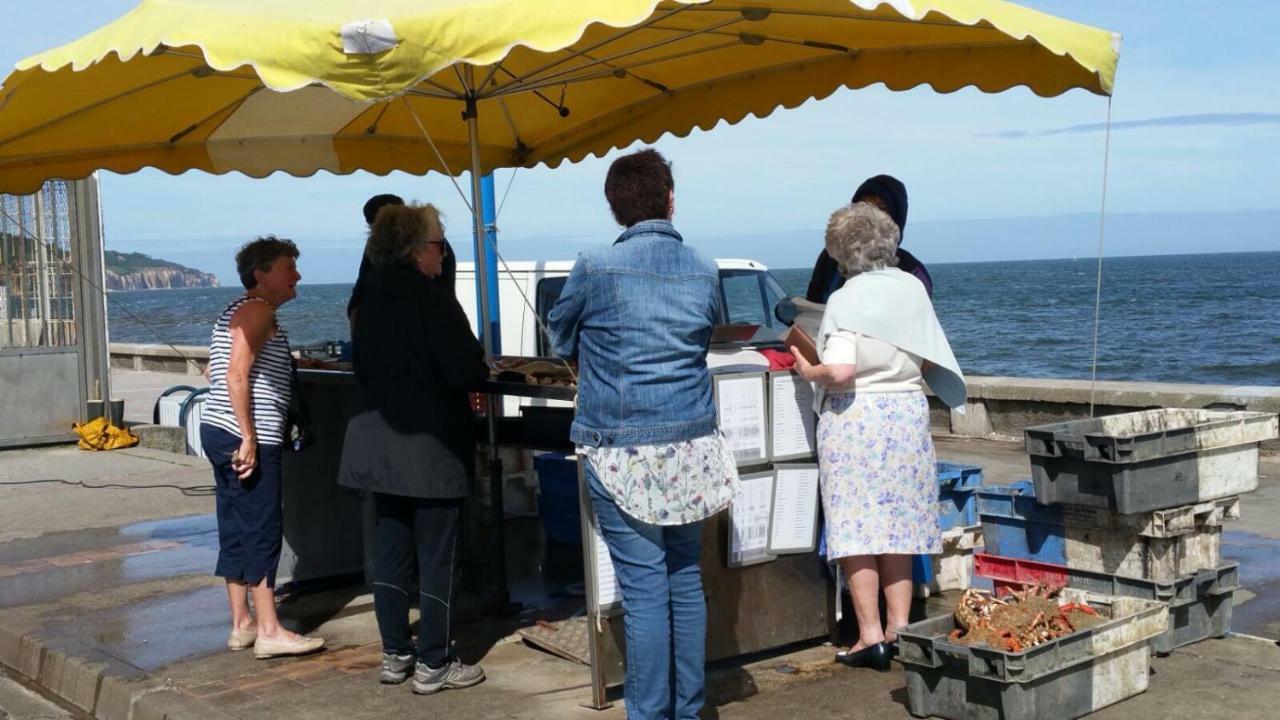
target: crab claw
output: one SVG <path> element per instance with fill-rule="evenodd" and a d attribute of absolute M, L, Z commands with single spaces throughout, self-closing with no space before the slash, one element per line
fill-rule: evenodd
<path fill-rule="evenodd" d="M 1065 615 L 1067 613 L 1073 611 L 1079 611 L 1086 614 L 1094 616 L 1098 616 L 1097 612 L 1086 604 L 1082 602 L 1070 602 L 1060 607 L 1060 611 Z"/>

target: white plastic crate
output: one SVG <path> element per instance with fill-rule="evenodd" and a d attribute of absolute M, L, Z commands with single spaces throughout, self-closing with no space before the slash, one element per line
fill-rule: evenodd
<path fill-rule="evenodd" d="M 200 428 L 204 406 L 208 397 L 207 393 L 202 393 L 191 400 L 188 406 L 185 427 L 188 454 L 206 458 L 202 448 L 200 433 Z"/>
<path fill-rule="evenodd" d="M 982 529 L 981 524 L 967 527 L 959 527 L 943 532 L 943 552 L 930 557 L 933 571 L 927 581 L 914 583 L 914 591 L 916 597 L 924 598 L 943 591 L 964 589 L 970 586 L 973 573 L 975 548 L 982 544 Z"/>

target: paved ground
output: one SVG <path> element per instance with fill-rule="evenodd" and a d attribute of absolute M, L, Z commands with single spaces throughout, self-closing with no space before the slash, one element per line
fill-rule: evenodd
<path fill-rule="evenodd" d="M 78 713 L 74 714 L 53 701 L 47 699 L 20 682 L 11 677 L 0 666 L 0 720 L 72 720 L 72 718 L 87 717 Z"/>
<path fill-rule="evenodd" d="M 162 718 L 382 718 L 390 716 L 613 719 L 624 716 L 621 704 L 601 713 L 579 707 L 589 696 L 587 668 L 528 647 L 513 634 L 518 627 L 544 619 L 564 619 L 578 601 L 564 597 L 519 616 L 502 619 L 471 617 L 459 631 L 460 653 L 485 665 L 491 679 L 479 688 L 426 698 L 412 697 L 407 688 L 376 685 L 377 635 L 370 596 L 345 587 L 284 604 L 281 612 L 293 629 L 325 635 L 332 644 L 327 652 L 305 659 L 261 661 L 224 650 L 226 614 L 222 584 L 208 574 L 217 550 L 211 497 L 189 497 L 168 488 L 90 490 L 58 484 L 0 485 L 0 664 L 11 677 L 0 677 L 0 717 L 71 717 L 65 709 L 41 700 L 12 679 L 20 676 L 103 720 Z M 816 645 L 773 656 L 720 663 L 712 671 L 706 717 L 775 719 L 803 712 L 805 718 L 906 718 L 904 673 L 899 666 L 886 675 L 832 665 L 829 648 Z M 1097 715 L 1104 718 L 1270 718 L 1280 706 L 1280 650 L 1273 641 L 1240 636 L 1203 642 L 1153 660 L 1149 691 Z M 1224 541 L 1224 556 L 1242 561 L 1243 590 L 1237 593 L 1234 631 L 1280 638 L 1280 463 L 1265 462 L 1261 490 L 1244 498 L 1244 519 L 1232 525 Z M 204 461 L 139 450 L 92 454 L 65 448 L 0 452 L 0 483 L 43 479 L 196 488 L 210 482 Z M 1026 461 L 1018 445 L 943 438 L 938 440 L 940 458 L 983 465 L 988 482 L 1007 482 L 1027 475 Z M 538 557 L 511 566 L 546 571 L 550 558 Z M 530 554 L 516 540 L 513 555 Z"/>
<path fill-rule="evenodd" d="M 196 387 L 204 387 L 209 384 L 202 376 L 160 372 L 138 371 L 116 368 L 111 371 L 112 395 L 125 401 L 125 421 L 140 423 L 151 423 L 156 399 L 165 390 L 178 385 L 188 385 Z"/>

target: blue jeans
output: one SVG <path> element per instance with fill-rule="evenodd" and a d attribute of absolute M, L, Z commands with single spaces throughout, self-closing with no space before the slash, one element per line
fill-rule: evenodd
<path fill-rule="evenodd" d="M 706 606 L 702 588 L 700 565 L 702 522 L 676 526 L 655 526 L 625 515 L 597 478 L 589 462 L 584 468 L 589 492 L 606 546 L 610 551 L 625 610 L 626 656 L 625 698 L 628 718 L 696 720 L 705 698 Z"/>

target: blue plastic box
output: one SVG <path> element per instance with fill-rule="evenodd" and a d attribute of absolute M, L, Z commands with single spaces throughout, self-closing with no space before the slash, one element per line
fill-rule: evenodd
<path fill-rule="evenodd" d="M 968 527 L 978 523 L 978 516 L 975 492 L 972 488 L 962 490 L 939 490 L 938 509 L 939 524 L 942 531 L 946 531 L 957 527 Z"/>
<path fill-rule="evenodd" d="M 939 461 L 936 465 L 939 491 L 938 512 L 940 529 L 944 532 L 959 527 L 968 527 L 979 524 L 975 492 L 983 483 L 983 471 L 981 466 Z M 933 580 L 932 560 L 925 556 L 914 556 L 913 561 L 913 581 L 918 584 L 930 584 Z"/>
<path fill-rule="evenodd" d="M 937 471 L 937 480 L 940 489 L 956 490 L 977 488 L 983 485 L 983 471 L 981 466 L 940 461 L 936 463 Z"/>
<path fill-rule="evenodd" d="M 1035 485 L 1028 479 L 1005 486 L 982 487 L 976 491 L 977 509 L 983 529 L 984 545 L 988 554 L 1011 558 L 1058 564 L 1067 564 L 1065 523 L 1061 507 L 1038 505 L 1035 500 Z"/>
<path fill-rule="evenodd" d="M 539 513 L 546 537 L 551 541 L 580 546 L 582 542 L 581 519 L 578 483 L 578 470 L 576 458 L 556 453 L 546 453 L 534 457 L 534 468 L 538 475 L 540 490 L 538 498 Z"/>

